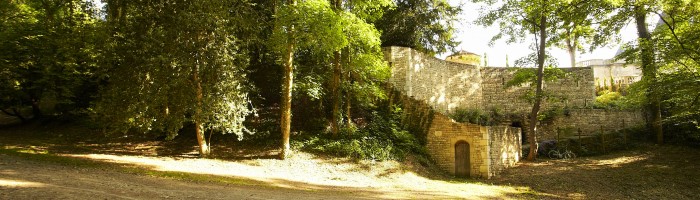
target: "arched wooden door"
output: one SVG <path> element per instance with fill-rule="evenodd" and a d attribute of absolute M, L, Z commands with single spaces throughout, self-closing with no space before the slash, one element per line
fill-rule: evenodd
<path fill-rule="evenodd" d="M 455 144 L 455 175 L 459 177 L 469 177 L 470 175 L 470 156 L 469 144 L 465 141 L 460 141 Z"/>

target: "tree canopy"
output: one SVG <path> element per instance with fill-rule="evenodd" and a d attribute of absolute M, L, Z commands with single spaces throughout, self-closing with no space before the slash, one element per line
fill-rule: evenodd
<path fill-rule="evenodd" d="M 458 15 L 462 10 L 461 6 L 456 6 L 450 5 L 446 0 L 395 0 L 396 7 L 387 7 L 384 12 L 383 16 L 375 22 L 376 27 L 382 32 L 381 38 L 382 42 L 382 46 L 398 46 L 409 47 L 430 54 L 438 54 L 453 51 L 455 47 L 460 43 L 455 40 L 455 24 Z"/>
<path fill-rule="evenodd" d="M 104 74 L 107 84 L 102 91 L 101 101 L 96 105 L 96 111 L 103 120 L 109 123 L 114 130 L 123 130 L 136 129 L 142 131 L 158 130 L 164 132 L 173 138 L 186 123 L 194 123 L 202 155 L 208 154 L 209 149 L 203 132 L 235 133 L 241 138 L 244 129 L 242 122 L 250 111 L 243 74 L 247 59 L 245 49 L 241 49 L 243 39 L 238 37 L 239 30 L 236 18 L 241 16 L 247 4 L 230 1 L 191 1 L 187 2 L 153 1 L 129 2 L 124 9 L 125 21 L 119 22 L 110 38 L 111 65 Z M 238 6 L 231 13 L 230 5 Z"/>

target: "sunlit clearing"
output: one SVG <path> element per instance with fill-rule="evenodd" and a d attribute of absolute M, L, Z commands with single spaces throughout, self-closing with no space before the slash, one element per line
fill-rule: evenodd
<path fill-rule="evenodd" d="M 0 186 L 3 187 L 43 187 L 46 185 L 42 183 L 32 182 L 22 181 L 18 180 L 14 180 L 0 179 Z"/>
<path fill-rule="evenodd" d="M 464 182 L 460 183 L 432 180 L 418 175 L 412 172 L 405 172 L 407 173 L 396 174 L 390 178 L 394 184 L 393 186 L 400 189 L 405 190 L 421 191 L 426 192 L 431 195 L 464 197 L 503 197 L 504 194 L 519 194 L 529 192 L 529 188 L 523 187 L 511 187 Z M 392 194 L 394 198 L 416 198 L 416 196 L 412 196 L 409 194 L 404 194 L 407 196 L 395 196 L 401 194 Z"/>
<path fill-rule="evenodd" d="M 640 161 L 648 159 L 648 156 L 643 156 L 639 155 L 641 156 L 627 156 L 610 159 L 602 160 L 597 161 L 591 164 L 591 166 L 602 166 L 615 167 L 619 167 L 622 165 Z"/>
<path fill-rule="evenodd" d="M 377 198 L 452 198 L 459 197 L 482 198 L 502 198 L 513 194 L 532 193 L 529 188 L 520 187 L 500 186 L 463 182 L 451 182 L 428 179 L 407 170 L 402 169 L 399 163 L 392 161 L 379 162 L 363 161 L 356 163 L 343 160 L 325 160 L 317 158 L 309 154 L 299 153 L 289 160 L 262 159 L 231 161 L 208 159 L 175 158 L 109 155 L 100 154 L 78 155 L 72 156 L 117 163 L 134 165 L 144 167 L 150 170 L 212 175 L 226 177 L 241 178 L 264 182 L 277 187 L 311 190 L 325 189 L 329 187 L 341 187 L 346 189 L 359 188 L 376 192 Z"/>

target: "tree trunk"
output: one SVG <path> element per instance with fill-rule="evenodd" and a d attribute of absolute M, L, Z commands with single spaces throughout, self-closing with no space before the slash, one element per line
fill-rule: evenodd
<path fill-rule="evenodd" d="M 32 112 L 33 116 L 32 119 L 41 119 L 43 116 L 43 114 L 39 105 L 39 101 L 38 98 L 32 98 L 31 101 Z"/>
<path fill-rule="evenodd" d="M 201 119 L 202 115 L 203 97 L 203 93 L 201 83 L 198 72 L 199 70 L 199 66 L 195 66 L 192 77 L 193 77 L 193 81 L 196 86 L 195 91 L 196 89 L 196 106 L 195 110 L 194 119 L 195 131 L 199 147 L 200 156 L 204 157 L 208 157 L 210 153 L 210 149 L 207 141 L 204 136 L 203 129 L 203 123 Z"/>
<path fill-rule="evenodd" d="M 572 43 L 571 36 L 567 36 L 566 43 L 567 41 L 567 48 L 570 58 L 570 63 L 572 68 L 575 67 L 576 67 L 576 46 L 578 46 L 574 43 Z"/>
<path fill-rule="evenodd" d="M 353 91 L 353 87 L 355 80 L 354 76 L 350 62 L 350 51 L 348 47 L 347 47 L 343 49 L 343 62 L 347 72 L 345 78 L 345 79 L 349 85 L 345 95 L 346 102 L 345 107 L 346 105 L 346 113 L 345 111 L 346 122 L 348 126 L 353 126 L 352 117 L 352 107 Z"/>
<path fill-rule="evenodd" d="M 650 127 L 656 136 L 656 140 L 658 144 L 663 144 L 663 133 L 660 103 L 660 96 L 656 88 L 658 84 L 657 81 L 657 68 L 654 62 L 654 52 L 651 39 L 651 35 L 647 27 L 646 18 L 647 10 L 642 6 L 635 6 L 635 20 L 638 33 L 638 38 L 641 54 L 641 65 L 643 76 L 642 78 L 649 84 L 647 90 L 647 97 L 648 101 L 647 108 L 648 115 L 650 120 L 647 122 L 647 126 Z"/>
<path fill-rule="evenodd" d="M 340 120 L 341 116 L 340 109 L 342 97 L 340 93 L 340 86 L 342 73 L 341 54 L 340 50 L 334 51 L 333 70 L 331 86 L 332 103 L 331 120 L 331 131 L 333 136 L 337 137 L 339 133 Z M 333 0 L 332 2 L 333 10 L 337 13 L 341 13 L 342 0 Z"/>
<path fill-rule="evenodd" d="M 537 142 L 537 133 L 536 126 L 538 121 L 537 117 L 540 109 L 543 96 L 543 88 L 544 66 L 545 56 L 546 40 L 547 36 L 546 31 L 547 25 L 546 16 L 541 16 L 540 18 L 538 27 L 539 31 L 539 42 L 537 60 L 538 69 L 537 70 L 537 77 L 535 95 L 535 99 L 530 115 L 528 131 L 528 140 L 530 144 L 530 150 L 528 155 L 527 160 L 532 161 L 536 158 L 537 154 L 538 147 Z"/>
<path fill-rule="evenodd" d="M 110 28 L 116 28 L 116 26 L 121 25 L 122 25 L 125 17 L 124 11 L 125 13 L 126 2 L 121 0 L 110 0 L 108 1 L 107 2 L 107 19 L 108 23 L 113 27 Z"/>
<path fill-rule="evenodd" d="M 341 66 L 340 59 L 341 55 L 340 51 L 334 52 L 332 83 L 331 84 L 332 105 L 331 122 L 331 131 L 333 136 L 336 137 L 338 136 L 340 123 L 339 123 L 341 115 L 340 110 L 340 106 L 342 97 L 340 94 L 340 86 Z"/>
<path fill-rule="evenodd" d="M 293 68 L 294 46 L 295 35 L 294 31 L 294 25 L 290 25 L 288 36 L 287 46 L 285 58 L 285 63 L 283 66 L 282 96 L 281 101 L 281 115 L 280 125 L 282 137 L 281 146 L 280 159 L 284 159 L 288 157 L 291 153 L 289 139 L 290 141 L 291 117 L 291 107 L 293 84 Z M 296 4 L 295 0 L 288 0 L 288 7 Z"/>
<path fill-rule="evenodd" d="M 352 103 L 351 105 L 352 100 L 351 97 L 352 99 L 351 91 L 348 91 L 346 95 L 346 122 L 348 126 L 351 126 L 353 122 L 352 121 L 351 108 L 352 110 Z"/>
<path fill-rule="evenodd" d="M 566 44 L 566 47 L 570 57 L 570 64 L 571 68 L 576 67 L 576 60 L 575 55 L 576 57 L 576 51 L 578 46 L 578 42 L 577 35 L 575 35 L 574 30 L 576 26 L 577 26 L 575 22 L 566 22 L 566 28 L 565 26 L 566 36 L 565 40 Z"/>

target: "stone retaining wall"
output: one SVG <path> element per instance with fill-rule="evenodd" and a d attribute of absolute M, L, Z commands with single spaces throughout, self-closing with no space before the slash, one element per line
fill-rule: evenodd
<path fill-rule="evenodd" d="M 521 132 L 520 128 L 513 127 L 506 125 L 501 125 L 499 126 L 492 126 L 488 127 L 489 143 L 489 147 L 490 151 L 489 155 L 490 163 L 489 177 L 495 176 L 507 168 L 514 166 L 520 159 L 522 153 L 521 138 Z"/>
<path fill-rule="evenodd" d="M 541 124 L 541 128 L 543 139 L 557 139 L 557 132 L 559 132 L 559 137 L 563 138 L 567 137 L 571 137 L 579 134 L 579 132 L 583 135 L 588 135 L 599 134 L 602 130 L 606 132 L 613 131 L 617 131 L 626 128 L 630 128 L 641 125 L 645 123 L 644 114 L 640 111 L 619 111 L 599 109 L 572 109 L 567 116 L 567 115 L 556 117 L 552 122 L 545 122 Z"/>

